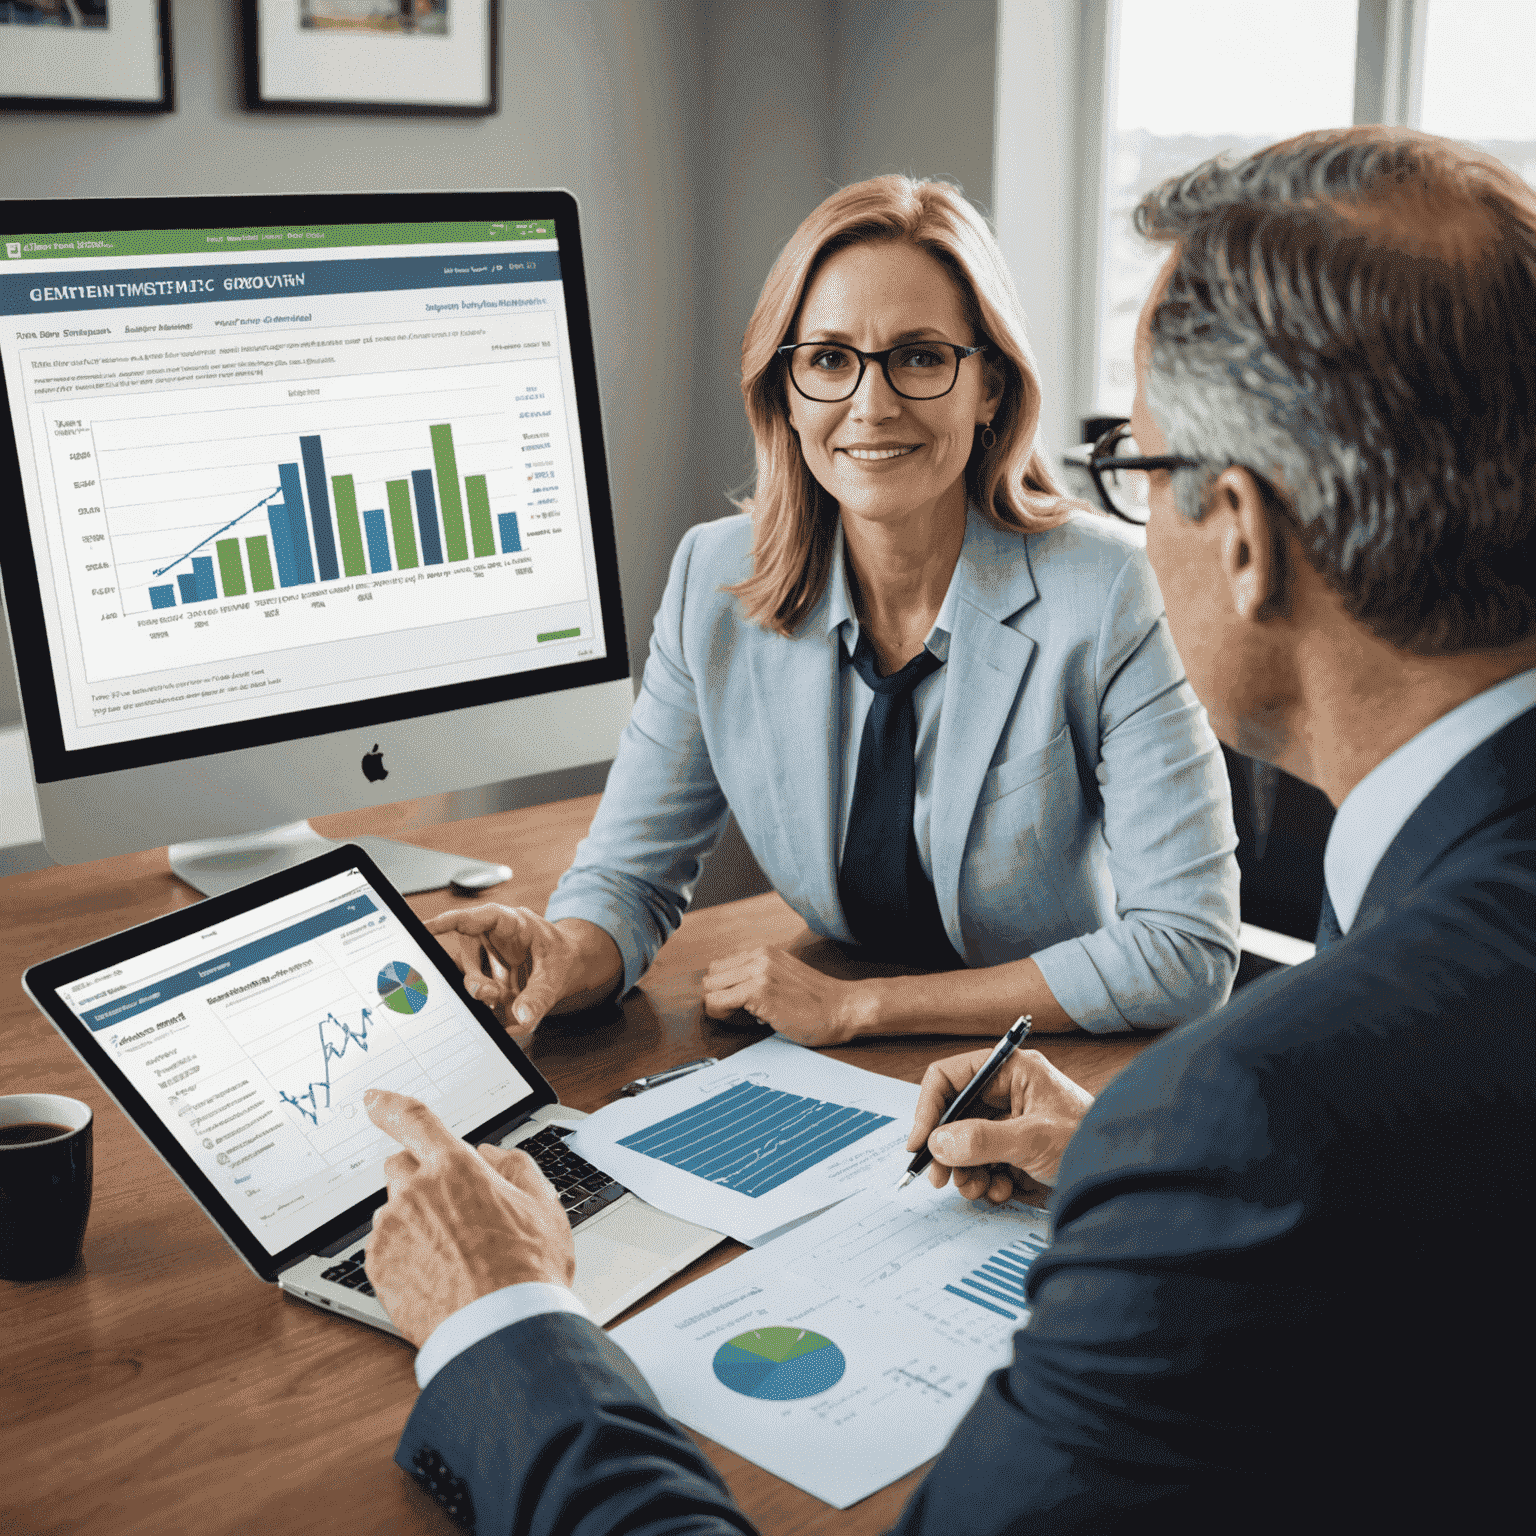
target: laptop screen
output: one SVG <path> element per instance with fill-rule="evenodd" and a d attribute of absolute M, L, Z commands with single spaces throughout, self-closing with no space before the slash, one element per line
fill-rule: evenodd
<path fill-rule="evenodd" d="M 228 916 L 211 913 L 207 925 L 58 986 L 59 997 L 268 1255 L 279 1254 L 384 1187 L 382 1163 L 399 1145 L 374 1127 L 363 1109 L 362 1092 L 378 1086 L 419 1098 L 459 1135 L 469 1134 L 535 1090 L 358 865 Z"/>

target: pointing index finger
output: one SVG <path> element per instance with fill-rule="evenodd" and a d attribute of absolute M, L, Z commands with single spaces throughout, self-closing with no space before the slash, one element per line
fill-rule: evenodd
<path fill-rule="evenodd" d="M 369 1088 L 363 1095 L 364 1106 L 373 1124 L 422 1159 L 456 1148 L 460 1141 L 427 1105 L 414 1098 L 385 1089 Z"/>

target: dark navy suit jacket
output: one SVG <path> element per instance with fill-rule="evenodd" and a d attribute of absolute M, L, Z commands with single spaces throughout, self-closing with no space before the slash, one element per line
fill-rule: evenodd
<path fill-rule="evenodd" d="M 1003 1532 L 1499 1529 L 1522 1504 L 1529 1397 L 1530 1210 L 1536 1009 L 1536 710 L 1517 719 L 1461 761 L 1413 813 L 1376 870 L 1349 935 L 1300 967 L 1261 978 L 1216 1014 L 1176 1030 L 1140 1055 L 1100 1096 L 1069 1146 L 1053 1199 L 1055 1241 L 1029 1274 L 1033 1311 L 1009 1369 L 996 1372 L 903 1513 L 899 1531 L 964 1536 Z M 718 1533 L 751 1529 L 692 1440 L 664 1414 L 625 1355 L 586 1321 L 560 1314 L 515 1323 L 449 1362 L 420 1396 L 396 1455 L 483 1535 Z"/>

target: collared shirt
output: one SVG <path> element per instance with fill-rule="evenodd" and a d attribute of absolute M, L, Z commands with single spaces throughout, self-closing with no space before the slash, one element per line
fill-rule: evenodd
<path fill-rule="evenodd" d="M 1516 674 L 1472 697 L 1431 724 L 1382 761 L 1351 790 L 1335 816 L 1324 851 L 1324 877 L 1341 933 L 1348 933 L 1376 867 L 1407 820 L 1445 775 L 1463 758 L 1515 718 L 1536 706 L 1536 668 Z"/>
<path fill-rule="evenodd" d="M 919 858 L 924 874 L 932 881 L 929 830 L 933 791 L 934 759 L 947 670 L 942 667 L 916 685 L 912 694 L 916 720 L 914 830 Z M 841 786 L 838 801 L 837 843 L 839 864 L 852 804 L 862 730 L 875 694 L 846 659 L 840 665 Z M 848 585 L 843 534 L 839 522 L 828 581 L 827 633 L 837 637 L 849 658 L 859 642 L 860 627 Z M 947 661 L 958 597 L 960 568 L 966 558 L 964 544 L 939 611 L 924 647 L 942 662 Z M 965 544 L 969 544 L 974 513 L 968 510 Z"/>
<path fill-rule="evenodd" d="M 423 1389 L 450 1360 L 493 1333 L 533 1316 L 565 1311 L 581 1317 L 591 1316 L 580 1300 L 567 1287 L 545 1282 L 524 1282 L 505 1287 L 472 1301 L 442 1321 L 422 1345 L 415 1359 L 414 1370 L 419 1389 Z"/>

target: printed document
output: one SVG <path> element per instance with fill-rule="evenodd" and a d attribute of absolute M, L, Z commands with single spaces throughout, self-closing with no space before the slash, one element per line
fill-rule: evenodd
<path fill-rule="evenodd" d="M 1011 1359 L 1011 1338 L 1028 1317 L 1023 1284 L 1030 1265 L 1049 1242 L 1046 1213 L 1014 1200 L 995 1207 L 967 1202 L 950 1187 L 937 1192 L 925 1180 L 901 1192 L 871 1191 L 856 1195 L 773 1242 L 696 1281 L 613 1331 L 612 1336 L 634 1359 L 667 1411 L 684 1423 L 837 1508 L 846 1508 L 916 1468 L 940 1451 L 992 1372 Z"/>
<path fill-rule="evenodd" d="M 911 1157 L 905 1150 L 919 1093 L 916 1085 L 856 1068 L 776 1036 L 739 1052 L 717 1065 L 603 1109 L 580 1125 L 573 1148 L 658 1208 L 752 1244 L 867 1187 L 896 1184 Z"/>

